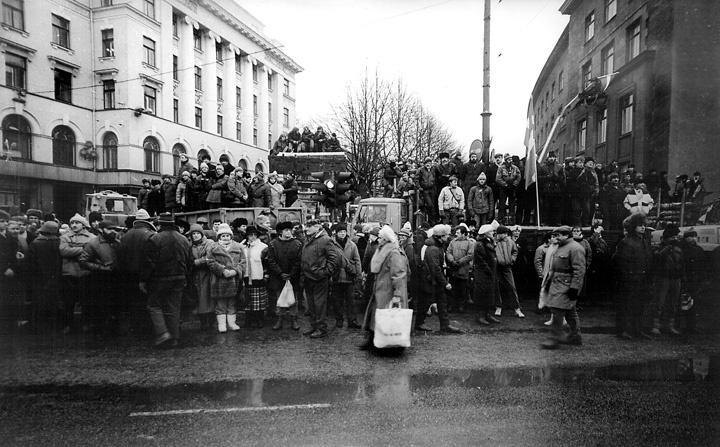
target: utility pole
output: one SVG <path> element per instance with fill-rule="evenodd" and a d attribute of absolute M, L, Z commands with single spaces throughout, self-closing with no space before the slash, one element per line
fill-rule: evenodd
<path fill-rule="evenodd" d="M 482 141 L 483 145 L 482 160 L 487 166 L 490 158 L 490 146 L 491 142 L 490 135 L 490 118 L 491 114 L 490 109 L 490 29 L 491 7 L 491 0 L 485 0 L 484 7 L 484 42 L 483 65 L 483 85 L 482 89 L 483 93 L 482 131 Z"/>

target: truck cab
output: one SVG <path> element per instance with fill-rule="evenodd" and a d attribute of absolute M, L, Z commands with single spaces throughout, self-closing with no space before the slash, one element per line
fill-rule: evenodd
<path fill-rule="evenodd" d="M 381 226 L 387 224 L 397 233 L 409 219 L 409 209 L 408 205 L 404 199 L 386 198 L 367 198 L 360 201 L 352 220 L 352 224 L 349 230 L 350 237 L 354 237 L 354 226 L 358 224 L 365 226 Z"/>
<path fill-rule="evenodd" d="M 127 217 L 136 215 L 137 211 L 137 198 L 131 195 L 119 193 L 109 190 L 102 191 L 86 195 L 86 216 L 88 219 L 91 212 L 99 212 L 102 216 L 104 220 L 109 220 L 119 226 L 124 226 Z"/>

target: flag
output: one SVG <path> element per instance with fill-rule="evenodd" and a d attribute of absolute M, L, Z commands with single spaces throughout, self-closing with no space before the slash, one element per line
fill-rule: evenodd
<path fill-rule="evenodd" d="M 527 116 L 526 132 L 524 142 L 526 149 L 525 178 L 525 187 L 526 189 L 537 180 L 537 158 L 535 141 L 534 130 L 533 101 L 532 96 L 529 101 Z"/>
<path fill-rule="evenodd" d="M 601 87 L 602 91 L 605 91 L 615 75 L 619 73 L 618 72 L 614 72 L 607 75 L 601 76 L 597 79 L 599 79 L 601 83 Z"/>

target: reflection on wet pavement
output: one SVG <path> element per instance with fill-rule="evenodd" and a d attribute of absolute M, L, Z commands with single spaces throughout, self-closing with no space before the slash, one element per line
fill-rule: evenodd
<path fill-rule="evenodd" d="M 701 356 L 689 358 L 664 360 L 638 364 L 606 366 L 597 368 L 506 368 L 482 370 L 451 370 L 432 374 L 402 375 L 393 370 L 380 370 L 370 376 L 349 377 L 331 381 L 310 381 L 286 379 L 252 379 L 228 382 L 171 386 L 158 388 L 100 387 L 27 387 L 11 390 L 29 393 L 61 393 L 86 398 L 91 397 L 121 399 L 136 405 L 146 411 L 159 411 L 179 405 L 186 408 L 235 407 L 267 407 L 356 402 L 368 402 L 381 406 L 403 406 L 412 405 L 414 395 L 420 391 L 442 387 L 480 388 L 524 387 L 552 384 L 574 383 L 591 380 L 633 381 L 720 382 L 720 356 Z"/>

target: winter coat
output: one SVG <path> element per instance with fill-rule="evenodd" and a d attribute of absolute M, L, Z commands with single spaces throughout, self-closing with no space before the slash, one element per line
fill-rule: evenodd
<path fill-rule="evenodd" d="M 285 197 L 285 206 L 290 207 L 298 200 L 298 196 L 299 186 L 295 180 L 287 179 L 283 184 L 284 191 Z"/>
<path fill-rule="evenodd" d="M 708 279 L 708 274 L 710 271 L 704 250 L 696 244 L 691 244 L 684 240 L 679 243 L 684 256 L 685 274 L 687 282 L 697 286 Z"/>
<path fill-rule="evenodd" d="M 431 191 L 435 188 L 436 182 L 435 172 L 433 168 L 427 169 L 424 166 L 418 170 L 418 177 L 417 175 L 419 185 L 422 190 Z"/>
<path fill-rule="evenodd" d="M 481 236 L 474 248 L 473 253 L 473 273 L 474 283 L 473 300 L 478 307 L 492 308 L 495 304 L 495 298 L 498 292 L 496 245 L 494 239 Z"/>
<path fill-rule="evenodd" d="M 622 282 L 626 282 L 630 281 L 643 283 L 648 280 L 650 271 L 652 264 L 652 253 L 650 241 L 633 233 L 632 232 L 618 242 L 615 253 L 612 258 L 612 262 L 620 276 Z"/>
<path fill-rule="evenodd" d="M 148 208 L 146 209 L 151 216 L 159 215 L 165 212 L 165 200 L 163 191 L 161 190 L 152 189 L 148 194 L 148 198 L 147 203 Z"/>
<path fill-rule="evenodd" d="M 10 235 L 7 229 L 4 235 L 0 234 L 0 281 L 6 279 L 4 275 L 7 269 L 12 269 L 16 274 L 18 271 L 18 263 L 16 255 L 18 248 L 18 244 L 17 239 Z"/>
<path fill-rule="evenodd" d="M 106 240 L 103 236 L 99 236 L 87 241 L 79 258 L 79 265 L 84 269 L 93 272 L 107 272 L 117 270 L 118 266 L 117 250 L 120 244 L 118 240 L 110 241 Z"/>
<path fill-rule="evenodd" d="M 647 192 L 640 190 L 636 190 L 626 195 L 623 204 L 626 209 L 632 214 L 639 212 L 649 214 L 654 205 L 654 200 Z"/>
<path fill-rule="evenodd" d="M 178 205 L 184 207 L 187 205 L 187 182 L 183 181 L 179 181 L 176 187 L 176 195 L 175 200 Z"/>
<path fill-rule="evenodd" d="M 586 269 L 587 271 L 592 263 L 593 255 L 592 248 L 590 244 L 586 239 L 582 238 L 583 239 L 573 239 L 577 242 L 582 246 L 585 251 L 586 263 Z"/>
<path fill-rule="evenodd" d="M 281 276 L 284 273 L 290 275 L 290 280 L 294 287 L 299 284 L 301 273 L 300 261 L 303 244 L 298 240 L 293 238 L 288 240 L 283 240 L 279 237 L 272 240 L 268 245 L 268 255 L 267 260 L 269 276 L 269 283 L 270 287 L 276 290 L 281 290 L 285 283 Z"/>
<path fill-rule="evenodd" d="M 483 186 L 477 185 L 470 189 L 468 204 L 469 210 L 474 214 L 490 214 L 493 207 L 494 209 L 494 199 L 492 189 L 486 185 Z"/>
<path fill-rule="evenodd" d="M 546 255 L 550 247 L 549 243 L 543 243 L 542 245 L 538 246 L 535 252 L 534 259 L 534 264 L 535 270 L 539 278 L 542 278 L 543 274 L 544 267 Z"/>
<path fill-rule="evenodd" d="M 358 249 L 355 243 L 354 243 L 346 236 L 344 247 L 337 239 L 334 241 L 341 249 L 347 261 L 347 267 L 344 269 L 340 269 L 338 279 L 333 282 L 337 283 L 353 283 L 356 277 L 360 276 L 362 274 L 361 261 Z"/>
<path fill-rule="evenodd" d="M 425 262 L 426 268 L 429 272 L 429 277 L 425 278 L 421 278 L 424 282 L 423 286 L 433 286 L 433 288 L 445 288 L 449 282 L 443 270 L 445 263 L 445 250 L 439 240 L 434 237 L 430 237 L 424 243 L 427 248 L 425 250 L 424 257 L 422 257 L 422 249 L 421 252 L 422 262 Z"/>
<path fill-rule="evenodd" d="M 408 291 L 410 295 L 416 297 L 419 289 L 419 278 L 416 251 L 414 246 L 414 242 L 412 238 L 408 238 L 405 244 L 402 248 L 408 261 L 408 265 L 409 269 L 407 277 L 408 281 Z"/>
<path fill-rule="evenodd" d="M 267 245 L 258 239 L 250 243 L 248 239 L 239 245 L 242 247 L 245 260 L 245 266 L 242 277 L 248 278 L 249 282 L 263 281 L 265 279 L 265 275 L 267 262 Z"/>
<path fill-rule="evenodd" d="M 60 237 L 60 243 L 59 248 L 62 259 L 62 275 L 65 275 L 77 278 L 87 276 L 90 272 L 82 268 L 79 263 L 79 258 L 83 251 L 83 247 L 91 240 L 96 237 L 90 233 L 87 229 L 84 228 L 78 233 L 70 231 Z"/>
<path fill-rule="evenodd" d="M 507 188 L 511 189 L 515 189 L 520 183 L 521 178 L 521 174 L 519 168 L 513 164 L 504 163 L 498 168 L 495 180 L 497 185 Z"/>
<path fill-rule="evenodd" d="M 370 262 L 376 250 L 377 250 L 378 244 L 377 239 L 375 242 L 369 243 L 366 245 L 362 260 L 362 271 L 369 274 L 370 268 Z"/>
<path fill-rule="evenodd" d="M 192 280 L 198 303 L 198 313 L 209 313 L 214 312 L 215 306 L 212 297 L 211 287 L 213 274 L 210 269 L 208 264 L 210 251 L 214 243 L 213 241 L 205 237 L 198 242 L 193 242 L 191 249 Z"/>
<path fill-rule="evenodd" d="M 198 203 L 203 204 L 201 203 L 207 202 L 207 197 L 211 189 L 211 187 L 214 182 L 212 178 L 208 175 L 201 175 L 196 179 L 196 187 L 198 194 Z"/>
<path fill-rule="evenodd" d="M 252 207 L 270 207 L 272 203 L 272 194 L 270 184 L 263 182 L 263 184 L 253 183 L 249 186 L 249 194 L 252 201 Z"/>
<path fill-rule="evenodd" d="M 339 262 L 336 250 L 331 247 L 332 241 L 325 231 L 320 230 L 305 242 L 301 254 L 301 267 L 304 278 L 311 280 L 318 281 L 332 277 L 336 269 Z"/>
<path fill-rule="evenodd" d="M 668 244 L 665 240 L 653 251 L 654 263 L 654 275 L 658 278 L 665 278 L 685 280 L 685 266 L 683 252 L 679 245 L 675 244 Z"/>
<path fill-rule="evenodd" d="M 248 193 L 243 179 L 239 178 L 235 175 L 233 175 L 228 178 L 227 183 L 227 188 L 232 196 L 232 201 L 231 205 L 238 207 L 246 205 L 248 197 Z"/>
<path fill-rule="evenodd" d="M 470 240 L 466 236 L 462 236 L 450 241 L 446 254 L 447 263 L 449 268 L 449 275 L 452 277 L 468 279 L 472 264 L 475 241 Z"/>
<path fill-rule="evenodd" d="M 211 280 L 211 295 L 213 299 L 227 298 L 236 296 L 242 279 L 246 269 L 246 261 L 244 251 L 240 243 L 234 241 L 230 241 L 230 245 L 226 249 L 221 246 L 219 242 L 214 242 L 209 250 L 207 264 L 209 269 L 212 273 Z M 235 270 L 237 274 L 227 279 L 222 272 L 225 270 Z"/>
<path fill-rule="evenodd" d="M 562 165 L 555 163 L 546 162 L 539 165 L 538 170 L 538 186 L 541 193 L 546 194 L 560 194 L 565 184 L 565 177 Z"/>
<path fill-rule="evenodd" d="M 597 176 L 594 170 L 588 170 L 586 167 L 578 176 L 576 182 L 578 194 L 578 197 L 586 200 L 591 198 L 599 193 L 599 184 Z"/>
<path fill-rule="evenodd" d="M 178 204 L 176 200 L 176 188 L 177 190 L 176 184 L 171 182 L 169 183 L 164 183 L 161 185 L 161 189 L 164 195 L 164 199 L 165 209 L 168 210 L 175 208 Z"/>
<path fill-rule="evenodd" d="M 463 190 L 467 195 L 472 187 L 474 187 L 477 183 L 477 177 L 481 174 L 479 173 L 485 172 L 485 166 L 483 162 L 478 160 L 475 163 L 469 162 L 463 164 L 459 171 L 459 175 Z"/>
<path fill-rule="evenodd" d="M 623 203 L 626 193 L 618 186 L 613 186 L 608 183 L 603 186 L 600 192 L 598 200 L 601 212 L 604 217 L 618 217 L 622 215 L 624 211 Z"/>
<path fill-rule="evenodd" d="M 441 191 L 438 197 L 438 208 L 439 212 L 448 211 L 446 210 L 455 209 L 464 210 L 465 206 L 465 198 L 463 190 L 458 187 L 445 186 Z"/>
<path fill-rule="evenodd" d="M 141 188 L 138 194 L 137 200 L 138 208 L 141 208 L 147 210 L 148 208 L 148 195 L 151 190 L 151 189 L 142 187 L 144 188 Z"/>
<path fill-rule="evenodd" d="M 145 243 L 140 268 L 140 281 L 164 281 L 185 280 L 191 270 L 191 245 L 187 238 L 181 235 L 173 226 L 161 226 L 158 232 L 150 236 Z"/>
<path fill-rule="evenodd" d="M 400 299 L 399 307 L 404 309 L 408 308 L 407 282 L 408 268 L 408 261 L 400 247 L 395 243 L 388 242 L 384 246 L 379 248 L 371 261 L 371 272 L 375 274 L 373 293 L 373 297 L 368 304 L 365 315 L 365 327 L 374 332 L 375 324 L 375 310 L 389 308 L 394 297 Z"/>
<path fill-rule="evenodd" d="M 222 202 L 223 192 L 228 192 L 228 176 L 224 175 L 222 177 L 215 180 L 212 184 L 208 193 L 206 200 L 207 203 L 214 203 L 219 204 Z"/>
<path fill-rule="evenodd" d="M 518 249 L 516 244 L 510 237 L 506 237 L 504 240 L 498 240 L 496 244 L 495 250 L 496 252 L 498 265 L 506 267 L 512 265 L 517 260 L 518 254 Z"/>
<path fill-rule="evenodd" d="M 449 162 L 445 164 L 439 163 L 433 167 L 436 185 L 438 189 L 444 188 L 444 187 L 449 185 L 449 180 L 450 176 L 457 175 L 457 169 L 454 163 Z"/>
<path fill-rule="evenodd" d="M 570 309 L 575 305 L 575 301 L 569 299 L 568 293 L 571 288 L 580 291 L 584 283 L 585 269 L 585 255 L 583 247 L 572 239 L 568 239 L 558 242 L 557 248 L 552 255 L 552 260 L 550 266 L 550 272 L 544 280 L 541 287 L 547 291 L 546 302 L 546 306 L 564 309 Z"/>
<path fill-rule="evenodd" d="M 178 172 L 175 174 L 179 177 L 180 177 L 182 173 L 186 171 L 190 173 L 192 172 L 194 168 L 190 160 L 187 160 L 186 162 L 179 166 Z"/>
<path fill-rule="evenodd" d="M 60 239 L 56 236 L 49 236 L 40 234 L 29 246 L 27 258 L 25 263 L 31 287 L 33 304 L 47 310 L 54 310 L 58 303 L 62 265 L 60 250 Z"/>
<path fill-rule="evenodd" d="M 271 196 L 271 202 L 270 206 L 277 208 L 284 207 L 285 201 L 284 193 L 284 189 L 281 184 L 276 182 L 277 183 L 268 183 L 270 188 Z"/>
<path fill-rule="evenodd" d="M 122 269 L 132 275 L 138 277 L 143 256 L 143 252 L 146 242 L 157 230 L 152 223 L 138 220 L 133 223 L 133 228 L 126 233 L 121 240 L 118 249 L 118 261 Z"/>

